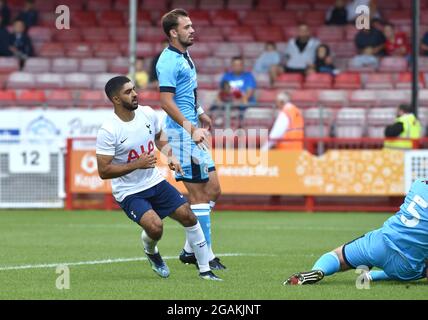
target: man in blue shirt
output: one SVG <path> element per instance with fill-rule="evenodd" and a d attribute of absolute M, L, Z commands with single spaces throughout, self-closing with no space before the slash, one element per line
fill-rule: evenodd
<path fill-rule="evenodd" d="M 416 180 L 413 184 L 398 212 L 387 220 L 381 228 L 370 232 L 320 257 L 316 262 L 311 271 L 295 273 L 284 282 L 285 285 L 299 285 L 316 283 L 325 277 L 340 271 L 364 267 L 369 268 L 376 267 L 382 270 L 371 271 L 364 274 L 365 279 L 369 281 L 390 280 L 408 281 L 428 278 L 428 180 Z"/>
<path fill-rule="evenodd" d="M 210 214 L 221 191 L 214 163 L 208 150 L 209 132 L 211 125 L 211 120 L 198 105 L 197 98 L 197 75 L 195 65 L 186 49 L 193 44 L 195 31 L 187 12 L 182 9 L 174 9 L 163 16 L 161 21 L 163 29 L 169 40 L 170 45 L 162 51 L 156 66 L 159 84 L 161 105 L 168 115 L 165 122 L 168 141 L 177 157 L 179 158 L 184 174 L 176 173 L 176 181 L 183 181 L 188 193 L 192 210 L 198 218 L 201 225 L 210 250 L 210 267 L 217 270 L 226 269 L 212 251 Z M 187 240 L 179 258 L 184 264 L 196 264 L 196 258 Z"/>

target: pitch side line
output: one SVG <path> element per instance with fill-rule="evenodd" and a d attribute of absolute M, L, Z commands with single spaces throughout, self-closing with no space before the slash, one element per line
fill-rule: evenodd
<path fill-rule="evenodd" d="M 44 264 L 24 265 L 16 266 L 0 267 L 0 271 L 16 270 L 33 269 L 55 268 L 61 265 L 72 266 L 90 265 L 107 264 L 129 262 L 141 261 L 145 261 L 148 259 L 144 257 L 135 257 L 133 258 L 124 258 L 110 259 L 90 261 L 72 262 L 68 262 Z M 251 256 L 255 257 L 270 256 L 272 257 L 277 255 L 267 254 L 259 254 L 229 253 L 222 254 L 218 254 L 215 256 L 224 257 Z M 165 257 L 161 257 L 165 260 L 177 259 L 177 256 L 167 256 Z"/>

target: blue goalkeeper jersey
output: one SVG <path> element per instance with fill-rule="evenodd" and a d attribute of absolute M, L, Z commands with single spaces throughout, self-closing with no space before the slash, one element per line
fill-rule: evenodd
<path fill-rule="evenodd" d="M 197 75 L 195 65 L 187 51 L 183 53 L 171 45 L 163 50 L 156 65 L 156 70 L 159 82 L 159 86 L 160 92 L 170 92 L 175 94 L 174 101 L 185 118 L 191 122 L 194 126 L 198 126 L 198 118 L 196 109 L 197 97 Z M 181 126 L 168 116 L 167 116 L 165 125 L 167 130 L 170 129 L 176 129 L 183 130 Z"/>
<path fill-rule="evenodd" d="M 416 180 L 413 184 L 398 212 L 384 223 L 382 230 L 385 242 L 392 248 L 396 250 L 406 257 L 410 264 L 414 267 L 421 264 L 425 259 L 428 259 L 428 181 L 422 180 Z"/>

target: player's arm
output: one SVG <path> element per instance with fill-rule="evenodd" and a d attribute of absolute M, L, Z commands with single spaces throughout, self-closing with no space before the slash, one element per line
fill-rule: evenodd
<path fill-rule="evenodd" d="M 107 155 L 96 154 L 98 168 L 98 172 L 101 179 L 111 179 L 120 177 L 130 173 L 138 169 L 145 169 L 154 168 L 156 161 L 156 157 L 152 154 L 143 153 L 137 160 L 124 164 L 112 164 L 113 156 Z"/>
<path fill-rule="evenodd" d="M 179 162 L 174 155 L 173 155 L 171 146 L 168 144 L 168 140 L 166 134 L 161 130 L 155 137 L 155 144 L 158 150 L 164 154 L 167 157 L 168 161 L 168 165 L 171 170 L 184 174 L 182 170 L 181 166 Z"/>
<path fill-rule="evenodd" d="M 208 134 L 207 129 L 201 128 L 197 128 L 190 123 L 183 115 L 180 111 L 176 104 L 174 100 L 174 93 L 170 92 L 160 92 L 160 98 L 161 106 L 166 113 L 178 124 L 184 128 L 191 136 L 192 138 L 197 144 L 205 142 Z"/>

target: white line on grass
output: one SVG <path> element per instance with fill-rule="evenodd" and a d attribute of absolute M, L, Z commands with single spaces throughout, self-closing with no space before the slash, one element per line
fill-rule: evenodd
<path fill-rule="evenodd" d="M 73 266 L 88 265 L 107 264 L 129 262 L 141 261 L 145 261 L 148 259 L 144 257 L 135 257 L 133 258 L 123 258 L 100 260 L 90 261 L 72 262 L 68 262 L 44 264 L 25 265 L 15 266 L 10 266 L 0 267 L 0 271 L 32 269 L 55 268 L 60 265 Z M 238 253 L 227 253 L 223 254 L 217 254 L 217 256 L 222 257 L 252 256 L 255 257 L 269 256 L 272 257 L 277 255 L 269 254 L 254 254 L 248 253 L 250 254 Z M 177 256 L 167 256 L 162 259 L 167 260 L 177 259 Z"/>

